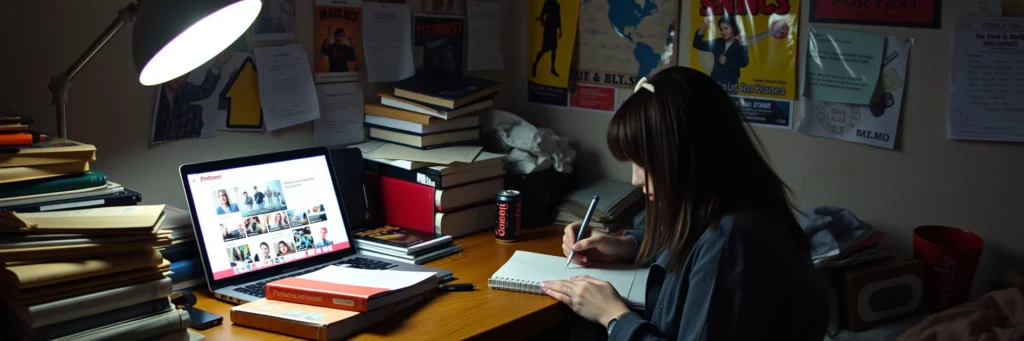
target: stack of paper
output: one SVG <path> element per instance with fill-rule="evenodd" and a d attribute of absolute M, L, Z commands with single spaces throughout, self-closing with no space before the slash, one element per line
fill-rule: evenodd
<path fill-rule="evenodd" d="M 164 205 L 144 205 L 39 213 L 0 212 L 0 282 L 6 290 L 0 291 L 0 313 L 11 318 L 0 319 L 0 328 L 12 339 L 76 339 L 101 336 L 106 339 L 158 337 L 172 332 L 182 334 L 189 324 L 188 313 L 174 308 L 166 297 L 171 293 L 170 264 L 155 248 L 171 245 L 172 233 L 160 230 L 165 218 Z"/>
<path fill-rule="evenodd" d="M 567 224 L 583 220 L 592 199 L 596 195 L 600 197 L 598 204 L 588 226 L 603 232 L 616 232 L 628 227 L 634 216 L 643 206 L 643 197 L 641 189 L 627 183 L 608 180 L 600 180 L 584 186 L 566 196 L 560 206 L 555 220 L 555 224 Z"/>

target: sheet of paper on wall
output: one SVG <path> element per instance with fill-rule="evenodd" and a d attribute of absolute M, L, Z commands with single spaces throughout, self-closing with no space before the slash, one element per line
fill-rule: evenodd
<path fill-rule="evenodd" d="M 885 44 L 885 36 L 880 34 L 820 27 L 811 27 L 806 59 L 806 95 L 816 100 L 843 103 L 865 105 L 869 104 L 876 89 L 883 58 L 882 54 Z"/>
<path fill-rule="evenodd" d="M 440 164 L 450 164 L 454 162 L 463 162 L 472 163 L 483 148 L 479 146 L 456 146 L 425 150 L 418 149 L 387 143 L 369 153 L 371 158 L 403 160 L 426 162 Z"/>
<path fill-rule="evenodd" d="M 1024 19 L 1012 18 L 993 18 L 989 19 L 964 19 L 957 22 L 954 27 L 953 61 L 947 120 L 947 137 L 952 139 L 1024 142 L 1024 65 Z"/>
<path fill-rule="evenodd" d="M 252 25 L 252 37 L 254 41 L 262 41 L 291 40 L 295 39 L 294 28 L 295 15 L 294 4 L 295 0 L 263 0 L 263 4 L 260 13 Z"/>
<path fill-rule="evenodd" d="M 423 2 L 421 7 L 424 12 L 431 13 L 460 14 L 462 14 L 465 7 L 466 0 L 419 0 Z"/>
<path fill-rule="evenodd" d="M 259 97 L 258 79 L 254 59 L 251 54 L 245 54 L 245 58 L 238 66 L 233 59 L 225 68 L 231 71 L 227 83 L 219 93 L 218 130 L 237 131 L 264 131 L 262 108 Z"/>
<path fill-rule="evenodd" d="M 313 23 L 314 44 L 315 52 L 314 63 L 315 81 L 319 83 L 357 81 L 361 79 L 361 71 L 363 62 L 360 55 L 362 44 L 362 0 L 315 0 Z"/>
<path fill-rule="evenodd" d="M 308 55 L 301 44 L 290 44 L 279 46 L 264 47 L 254 49 L 255 60 L 259 66 L 258 74 L 259 92 L 266 128 L 271 131 L 311 121 L 320 117 L 316 91 L 309 63 Z"/>
<path fill-rule="evenodd" d="M 363 5 L 363 36 L 364 48 L 363 53 L 370 82 L 395 82 L 412 76 L 415 72 L 413 61 L 412 42 L 411 13 L 407 4 L 376 3 L 368 3 Z"/>
<path fill-rule="evenodd" d="M 364 141 L 363 118 L 363 91 L 361 83 L 335 83 L 333 84 L 319 84 L 317 88 L 321 115 L 313 124 L 314 141 L 316 145 L 327 146 L 345 145 Z"/>
<path fill-rule="evenodd" d="M 461 16 L 430 14 L 415 14 L 413 21 L 413 53 L 414 65 L 417 72 L 424 70 L 461 74 L 464 69 L 464 44 L 466 36 L 466 18 Z"/>
<path fill-rule="evenodd" d="M 882 61 L 880 90 L 875 95 L 869 105 L 852 104 L 824 101 L 802 97 L 801 110 L 801 120 L 797 128 L 799 132 L 810 135 L 870 145 L 884 148 L 893 149 L 898 135 L 898 127 L 906 83 L 909 54 L 914 41 L 903 37 L 888 35 L 885 39 L 885 56 Z"/>
<path fill-rule="evenodd" d="M 220 111 L 229 109 L 222 99 L 225 87 L 236 74 L 246 59 L 251 58 L 250 54 L 233 50 L 223 52 L 204 65 L 187 74 L 157 86 L 157 93 L 154 109 L 154 117 L 151 130 L 151 142 L 157 143 L 183 139 L 215 137 L 217 129 L 224 127 L 224 117 Z"/>
<path fill-rule="evenodd" d="M 466 5 L 469 28 L 468 33 L 468 48 L 467 71 L 495 70 L 503 68 L 501 29 L 500 3 L 491 1 L 475 0 L 469 0 Z"/>
<path fill-rule="evenodd" d="M 609 114 L 614 114 L 621 104 L 617 92 L 618 88 L 578 84 L 571 87 L 569 93 L 569 107 L 575 109 L 591 111 Z"/>

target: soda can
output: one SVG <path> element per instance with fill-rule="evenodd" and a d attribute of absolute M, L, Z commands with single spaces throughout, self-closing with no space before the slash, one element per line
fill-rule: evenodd
<path fill-rule="evenodd" d="M 497 193 L 496 200 L 496 224 L 494 229 L 495 237 L 499 242 L 514 242 L 518 241 L 521 233 L 522 223 L 522 196 L 517 190 L 502 190 Z"/>

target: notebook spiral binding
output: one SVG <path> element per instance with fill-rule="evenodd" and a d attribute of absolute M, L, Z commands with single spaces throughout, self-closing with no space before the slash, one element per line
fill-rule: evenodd
<path fill-rule="evenodd" d="M 496 277 L 488 279 L 488 288 L 537 294 L 544 294 L 540 287 L 540 282 L 521 280 L 503 277 Z"/>

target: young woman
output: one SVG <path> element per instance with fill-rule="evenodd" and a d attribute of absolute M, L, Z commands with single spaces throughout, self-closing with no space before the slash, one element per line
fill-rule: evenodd
<path fill-rule="evenodd" d="M 740 73 L 741 69 L 747 66 L 749 62 L 749 53 L 742 38 L 735 16 L 723 16 L 718 20 L 717 25 L 720 37 L 709 41 L 705 39 L 705 34 L 711 23 L 711 18 L 705 18 L 702 27 L 694 34 L 692 45 L 695 49 L 713 54 L 714 58 L 710 76 L 715 81 L 728 92 L 734 94 L 738 92 Z"/>
<path fill-rule="evenodd" d="M 219 205 L 216 209 L 216 214 L 221 215 L 233 212 L 238 212 L 239 210 L 236 204 L 231 202 L 225 189 L 221 189 L 217 191 L 217 195 L 219 200 Z"/>
<path fill-rule="evenodd" d="M 566 226 L 562 249 L 566 255 L 575 250 L 573 261 L 585 265 L 595 262 L 622 262 L 653 263 L 645 316 L 629 311 L 611 284 L 588 276 L 542 283 L 543 292 L 567 304 L 582 317 L 606 327 L 610 340 L 822 340 L 827 326 L 827 299 L 825 288 L 810 260 L 808 241 L 793 216 L 785 185 L 762 156 L 730 96 L 709 77 L 693 69 L 674 66 L 638 83 L 636 91 L 612 117 L 607 135 L 607 143 L 615 158 L 632 162 L 632 184 L 642 188 L 648 199 L 645 226 L 619 237 L 586 229 L 584 239 L 574 241 L 580 223 Z"/>
<path fill-rule="evenodd" d="M 291 246 L 284 241 L 279 241 L 278 244 L 278 249 L 277 256 L 279 257 L 285 255 L 290 254 L 293 252 Z"/>

